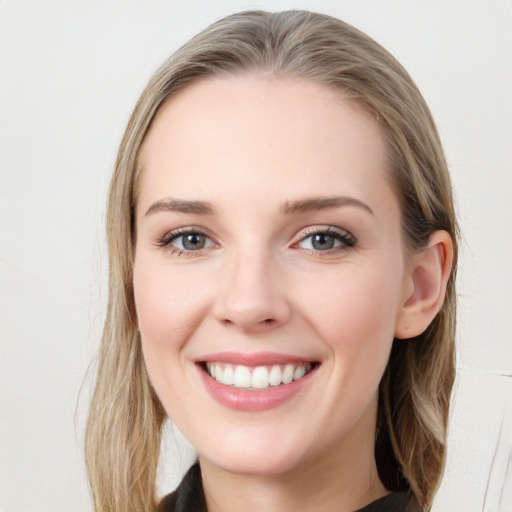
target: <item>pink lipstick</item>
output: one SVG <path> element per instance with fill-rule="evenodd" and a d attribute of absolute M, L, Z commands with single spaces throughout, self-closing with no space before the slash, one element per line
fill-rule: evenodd
<path fill-rule="evenodd" d="M 232 409 L 242 411 L 261 411 L 276 407 L 290 399 L 306 387 L 314 377 L 319 363 L 311 359 L 275 353 L 242 354 L 231 352 L 223 352 L 208 355 L 196 362 L 203 382 L 209 393 L 221 404 Z"/>

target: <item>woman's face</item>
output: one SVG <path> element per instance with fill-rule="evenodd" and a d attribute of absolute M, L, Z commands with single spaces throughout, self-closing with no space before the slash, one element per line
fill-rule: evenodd
<path fill-rule="evenodd" d="M 378 385 L 386 365 L 401 310 L 410 293 L 410 277 L 401 238 L 399 205 L 387 178 L 383 132 L 373 117 L 325 86 L 299 81 L 249 75 L 200 81 L 171 98 L 156 117 L 141 153 L 142 170 L 136 212 L 137 238 L 134 271 L 135 302 L 145 361 L 152 384 L 170 417 L 197 450 L 201 459 L 234 473 L 273 474 L 355 452 L 373 454 Z"/>

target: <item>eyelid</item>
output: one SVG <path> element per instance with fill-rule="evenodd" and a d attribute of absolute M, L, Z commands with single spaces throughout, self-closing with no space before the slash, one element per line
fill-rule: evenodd
<path fill-rule="evenodd" d="M 327 234 L 334 237 L 342 243 L 339 246 L 329 249 L 323 251 L 319 250 L 314 250 L 298 247 L 301 249 L 309 252 L 315 255 L 327 255 L 344 251 L 354 246 L 357 241 L 354 235 L 347 230 L 333 226 L 327 225 L 317 225 L 305 228 L 298 233 L 294 239 L 291 247 L 296 247 L 308 238 L 317 234 Z"/>
<path fill-rule="evenodd" d="M 290 246 L 310 253 L 316 256 L 328 255 L 345 251 L 356 244 L 356 238 L 347 230 L 330 225 L 316 225 L 306 227 L 298 232 Z M 192 256 L 198 256 L 211 249 L 220 246 L 207 229 L 196 226 L 185 226 L 169 231 L 155 241 L 155 245 L 169 251 L 172 254 Z M 298 245 L 309 237 L 317 234 L 326 234 L 333 237 L 339 241 L 340 245 L 327 250 L 311 249 L 298 247 Z M 210 241 L 212 245 L 195 250 L 185 249 L 172 246 L 171 242 L 186 234 L 199 234 L 204 236 Z"/>
<path fill-rule="evenodd" d="M 298 238 L 312 234 L 319 233 L 332 233 L 350 237 L 354 238 L 352 234 L 347 230 L 342 228 L 327 224 L 319 224 L 315 225 L 311 225 L 301 229 L 295 237 Z"/>
<path fill-rule="evenodd" d="M 178 228 L 169 231 L 161 237 L 160 237 L 154 242 L 157 247 L 160 247 L 168 251 L 172 254 L 192 256 L 198 256 L 205 251 L 218 246 L 218 244 L 209 233 L 206 229 L 195 226 L 188 226 L 184 227 Z M 196 250 L 183 249 L 172 246 L 171 243 L 178 238 L 188 234 L 197 234 L 205 236 L 213 245 L 213 246 L 201 248 Z"/>

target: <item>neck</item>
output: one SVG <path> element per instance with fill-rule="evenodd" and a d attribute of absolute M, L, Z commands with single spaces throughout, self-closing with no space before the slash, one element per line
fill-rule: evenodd
<path fill-rule="evenodd" d="M 209 512 L 238 512 L 242 510 L 249 512 L 303 512 L 320 509 L 324 512 L 352 512 L 379 498 L 388 494 L 378 476 L 373 450 L 373 439 L 361 439 L 361 433 L 356 431 L 354 439 L 346 439 L 339 448 L 312 460 L 307 461 L 284 473 L 269 475 L 254 475 L 231 473 L 200 457 L 204 491 Z"/>

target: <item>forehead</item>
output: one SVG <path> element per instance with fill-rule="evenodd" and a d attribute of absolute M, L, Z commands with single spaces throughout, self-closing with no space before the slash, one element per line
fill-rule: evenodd
<path fill-rule="evenodd" d="M 219 199 L 237 196 L 243 204 L 244 192 L 251 191 L 251 200 L 255 200 L 255 192 L 261 191 L 266 201 L 282 199 L 284 193 L 292 199 L 306 195 L 328 195 L 335 192 L 356 196 L 376 194 L 383 187 L 389 195 L 383 131 L 374 116 L 336 90 L 328 86 L 295 79 L 250 75 L 205 79 L 197 82 L 170 98 L 159 111 L 141 150 L 141 173 L 139 203 L 155 200 L 159 194 L 209 199 L 217 194 Z"/>

